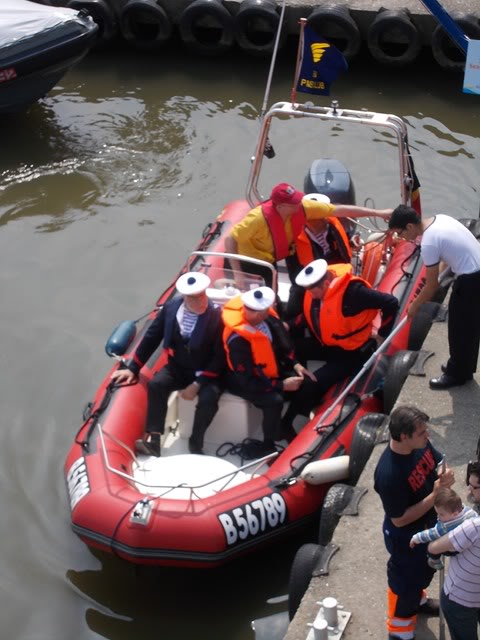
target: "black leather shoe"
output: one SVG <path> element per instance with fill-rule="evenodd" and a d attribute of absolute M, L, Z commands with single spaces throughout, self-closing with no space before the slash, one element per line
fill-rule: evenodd
<path fill-rule="evenodd" d="M 297 434 L 295 430 L 291 424 L 287 425 L 283 424 L 280 431 L 280 436 L 276 439 L 281 440 L 285 440 L 289 443 L 290 443 L 296 438 Z"/>
<path fill-rule="evenodd" d="M 188 448 L 190 453 L 193 454 L 203 455 L 204 453 L 202 447 L 200 446 L 194 441 L 190 438 L 188 442 Z"/>
<path fill-rule="evenodd" d="M 434 617 L 439 616 L 439 610 L 440 608 L 438 599 L 428 598 L 427 597 L 427 601 L 419 607 L 418 612 L 420 614 Z"/>
<path fill-rule="evenodd" d="M 447 373 L 447 364 L 442 364 L 441 366 L 441 370 L 443 373 Z M 473 379 L 473 375 L 471 374 L 465 378 L 465 381 L 468 381 Z"/>
<path fill-rule="evenodd" d="M 444 373 L 440 376 L 435 378 L 430 379 L 429 384 L 430 388 L 436 390 L 441 390 L 448 389 L 452 387 L 459 386 L 465 384 L 466 380 L 461 380 Z"/>
<path fill-rule="evenodd" d="M 146 456 L 151 456 L 160 457 L 161 455 L 160 442 L 154 442 L 141 439 L 135 440 L 135 450 L 139 453 Z"/>

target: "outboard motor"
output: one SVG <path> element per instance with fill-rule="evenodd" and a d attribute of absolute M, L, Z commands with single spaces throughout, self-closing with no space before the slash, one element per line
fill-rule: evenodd
<path fill-rule="evenodd" d="M 319 193 L 328 196 L 333 204 L 355 204 L 355 192 L 353 183 L 350 175 L 344 164 L 339 160 L 332 158 L 321 158 L 313 161 L 311 165 L 308 173 L 304 180 L 304 193 Z M 350 237 L 352 237 L 354 230 L 354 225 L 345 219 L 340 219 Z"/>
<path fill-rule="evenodd" d="M 355 204 L 355 193 L 354 186 L 347 168 L 339 160 L 331 158 L 321 158 L 313 161 L 304 182 L 304 193 L 320 193 L 328 196 L 333 204 Z"/>

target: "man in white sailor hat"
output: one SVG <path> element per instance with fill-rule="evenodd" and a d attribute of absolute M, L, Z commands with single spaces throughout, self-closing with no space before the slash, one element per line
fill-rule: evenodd
<path fill-rule="evenodd" d="M 227 379 L 227 387 L 230 392 L 246 399 L 262 410 L 263 449 L 260 453 L 267 454 L 276 451 L 274 441 L 286 437 L 290 439 L 296 435 L 294 431 L 282 433 L 278 430 L 284 402 L 284 392 L 294 392 L 299 388 L 305 377 L 311 375 L 295 357 L 291 341 L 285 328 L 274 309 L 275 293 L 271 288 L 264 286 L 249 291 L 228 301 L 223 308 L 222 315 L 224 326 L 223 337 L 228 366 Z"/>
<path fill-rule="evenodd" d="M 260 204 L 247 213 L 240 222 L 233 226 L 230 233 L 225 240 L 226 251 L 232 254 L 238 254 L 239 258 L 229 260 L 233 269 L 241 273 L 242 268 L 251 273 L 256 273 L 262 276 L 267 284 L 271 284 L 271 270 L 257 265 L 253 266 L 248 263 L 242 263 L 241 255 L 260 259 L 273 265 L 286 258 L 292 283 L 297 272 L 288 264 L 295 251 L 296 239 L 303 229 L 306 222 L 329 217 L 341 218 L 352 217 L 357 218 L 374 216 L 388 219 L 393 209 L 376 209 L 346 204 L 332 204 L 329 198 L 323 194 L 304 194 L 289 183 L 280 183 L 273 188 L 269 199 Z"/>
<path fill-rule="evenodd" d="M 295 252 L 289 259 L 288 269 L 292 280 L 297 276 L 301 269 L 317 259 L 325 259 L 328 264 L 350 263 L 352 259 L 352 251 L 351 244 L 347 230 L 342 221 L 333 214 L 326 217 L 306 217 L 304 227 L 295 239 Z M 284 319 L 289 319 L 301 312 L 304 295 L 304 289 L 293 281 L 290 289 L 287 307 L 284 314 Z M 316 193 L 304 195 L 302 203 L 305 212 L 309 214 L 311 206 L 317 209 L 322 203 L 328 211 L 333 212 L 335 208 L 328 196 Z"/>
<path fill-rule="evenodd" d="M 328 265 L 324 259 L 311 261 L 296 277 L 296 283 L 305 289 L 303 312 L 294 323 L 296 330 L 308 327 L 311 337 L 301 339 L 296 343 L 298 356 L 304 362 L 308 359 L 322 360 L 326 363 L 314 372 L 316 381 L 307 381 L 291 403 L 282 421 L 284 429 L 288 429 L 297 414 L 306 415 L 319 404 L 323 396 L 333 384 L 358 372 L 374 350 L 376 343 L 372 336 L 373 322 L 380 310 L 381 322 L 377 340 L 382 341 L 392 329 L 398 310 L 398 302 L 395 296 L 374 290 L 368 282 L 352 274 L 351 264 Z"/>
<path fill-rule="evenodd" d="M 126 367 L 113 372 L 112 379 L 119 383 L 131 383 L 136 381 L 142 368 L 162 342 L 168 354 L 167 364 L 148 382 L 148 403 L 145 433 L 143 438 L 136 441 L 136 450 L 141 454 L 160 456 L 160 443 L 164 428 L 169 396 L 174 390 L 180 390 L 180 396 L 190 401 L 198 397 L 189 449 L 191 453 L 203 454 L 204 435 L 218 409 L 218 399 L 222 390 L 220 377 L 225 368 L 225 357 L 222 345 L 222 326 L 220 309 L 209 300 L 206 291 L 210 283 L 210 278 L 202 272 L 188 272 L 179 277 L 176 283 L 176 289 L 180 295 L 167 302 L 159 311 L 138 345 Z"/>

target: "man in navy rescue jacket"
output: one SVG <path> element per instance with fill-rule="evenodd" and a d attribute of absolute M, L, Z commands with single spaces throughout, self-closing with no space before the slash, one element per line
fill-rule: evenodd
<path fill-rule="evenodd" d="M 134 382 L 142 368 L 162 342 L 168 354 L 167 364 L 155 374 L 148 384 L 148 400 L 145 435 L 143 439 L 136 441 L 136 450 L 141 454 L 160 456 L 160 438 L 163 433 L 168 404 L 168 397 L 174 390 L 180 390 L 180 396 L 188 401 L 198 398 L 189 448 L 191 453 L 203 454 L 204 434 L 218 410 L 218 400 L 222 390 L 219 379 L 225 367 L 225 356 L 222 345 L 222 326 L 220 309 L 209 300 L 206 292 L 211 280 L 205 273 L 191 272 L 182 275 L 176 282 L 176 287 L 181 296 L 169 301 L 161 308 L 140 342 L 126 368 L 113 372 L 112 377 L 116 382 Z"/>

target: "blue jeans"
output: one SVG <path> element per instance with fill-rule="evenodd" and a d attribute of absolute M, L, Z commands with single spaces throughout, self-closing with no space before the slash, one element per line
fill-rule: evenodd
<path fill-rule="evenodd" d="M 442 591 L 440 604 L 451 635 L 451 640 L 478 640 L 477 628 L 480 621 L 480 609 L 473 607 L 467 607 L 450 600 L 448 596 Z"/>

